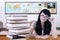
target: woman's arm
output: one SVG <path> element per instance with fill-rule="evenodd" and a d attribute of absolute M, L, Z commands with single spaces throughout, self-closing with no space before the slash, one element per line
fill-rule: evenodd
<path fill-rule="evenodd" d="M 49 38 L 49 35 L 39 36 L 41 35 L 36 35 L 36 38 L 40 38 L 45 39 Z"/>
<path fill-rule="evenodd" d="M 34 30 L 32 26 L 30 26 L 30 33 L 28 34 L 32 35 L 33 34 L 33 30 Z"/>
<path fill-rule="evenodd" d="M 30 27 L 30 33 L 28 34 L 33 34 L 34 28 L 36 26 L 36 22 L 32 22 L 31 26 Z"/>
<path fill-rule="evenodd" d="M 53 21 L 54 19 L 55 18 L 50 18 L 49 21 L 50 21 L 52 25 L 51 30 L 51 34 L 54 39 L 55 40 L 56 40 L 57 36 L 57 32 L 56 27 Z"/>
<path fill-rule="evenodd" d="M 51 34 L 54 39 L 55 40 L 57 39 L 57 32 L 56 27 L 54 23 L 55 22 L 52 22 L 51 33 Z"/>
<path fill-rule="evenodd" d="M 35 23 L 34 21 L 30 27 L 30 33 L 27 35 L 31 38 L 35 38 L 35 36 L 33 32 L 34 32 Z"/>

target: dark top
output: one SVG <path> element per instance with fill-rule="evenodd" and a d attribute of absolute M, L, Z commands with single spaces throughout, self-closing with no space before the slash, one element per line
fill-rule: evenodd
<path fill-rule="evenodd" d="M 44 29 L 41 28 L 43 27 L 36 27 L 36 21 L 34 24 L 34 28 L 35 32 L 39 35 L 43 35 L 41 34 L 46 35 L 50 35 L 51 27 L 51 25 L 48 26 L 48 23 L 47 26 L 43 25 L 45 26 Z M 43 34 L 42 31 L 42 29 L 43 30 Z M 50 22 L 49 24 L 51 24 Z"/>

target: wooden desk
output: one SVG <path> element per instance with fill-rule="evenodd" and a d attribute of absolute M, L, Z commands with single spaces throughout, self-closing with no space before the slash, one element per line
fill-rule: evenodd
<path fill-rule="evenodd" d="M 8 31 L 4 31 L 0 32 L 0 40 L 10 40 L 7 36 L 6 38 L 7 32 Z"/>
<path fill-rule="evenodd" d="M 0 35 L 0 40 L 11 40 L 5 36 L 7 35 Z"/>

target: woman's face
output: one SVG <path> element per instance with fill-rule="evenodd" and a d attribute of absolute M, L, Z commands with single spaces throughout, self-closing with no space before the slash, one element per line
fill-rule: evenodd
<path fill-rule="evenodd" d="M 40 18 L 41 22 L 45 22 L 48 18 L 48 15 L 47 15 L 42 12 L 40 15 Z"/>

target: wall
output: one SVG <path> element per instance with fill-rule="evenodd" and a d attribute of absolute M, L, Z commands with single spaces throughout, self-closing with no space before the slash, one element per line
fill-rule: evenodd
<path fill-rule="evenodd" d="M 43 2 L 44 1 L 44 2 L 48 1 L 46 2 L 51 1 L 57 1 L 57 14 L 52 14 L 52 18 L 53 16 L 55 20 L 54 20 L 56 28 L 57 27 L 59 27 L 60 25 L 60 17 L 59 19 L 60 15 L 60 0 L 38 0 L 39 1 L 35 0 L 0 0 L 0 20 L 4 22 L 3 23 L 4 27 L 7 27 L 5 25 L 6 21 L 5 14 L 5 2 Z M 28 20 L 31 21 L 32 19 L 37 20 L 38 14 L 35 14 L 31 15 L 33 14 L 28 14 Z"/>

